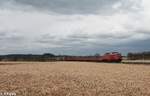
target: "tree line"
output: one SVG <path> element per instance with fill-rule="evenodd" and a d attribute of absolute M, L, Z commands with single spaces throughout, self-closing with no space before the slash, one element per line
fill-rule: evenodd
<path fill-rule="evenodd" d="M 51 61 L 55 60 L 57 56 L 53 55 L 55 54 L 50 53 L 46 53 L 41 55 L 25 54 L 16 54 L 2 55 L 0 57 L 0 61 Z"/>
<path fill-rule="evenodd" d="M 0 55 L 0 61 L 58 61 L 63 60 L 64 56 L 65 57 L 69 55 L 55 55 L 51 53 L 45 53 L 40 55 L 30 54 L 14 54 L 4 55 Z M 127 54 L 127 59 L 132 60 L 150 60 L 150 51 L 148 52 L 139 52 L 135 53 L 131 52 Z M 96 55 L 92 55 L 95 56 L 100 56 L 100 54 L 94 54 Z"/>
<path fill-rule="evenodd" d="M 132 52 L 128 53 L 127 58 L 130 60 L 150 60 L 150 52 L 143 52 L 131 53 Z"/>
<path fill-rule="evenodd" d="M 42 54 L 37 54 L 39 55 L 31 54 L 14 54 L 4 55 L 0 55 L 0 61 L 63 61 L 65 57 L 70 56 L 68 55 L 57 55 L 50 53 L 46 53 Z M 95 55 L 91 55 L 94 56 L 100 56 L 100 54 L 96 53 Z"/>

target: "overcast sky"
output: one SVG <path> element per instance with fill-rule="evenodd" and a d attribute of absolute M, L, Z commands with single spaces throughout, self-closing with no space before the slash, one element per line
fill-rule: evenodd
<path fill-rule="evenodd" d="M 116 51 L 124 53 L 131 52 L 150 51 L 150 0 L 0 0 L 0 50 L 0 54 L 19 54 L 23 53 L 28 54 L 52 53 L 59 54 L 82 55 L 101 53 Z"/>

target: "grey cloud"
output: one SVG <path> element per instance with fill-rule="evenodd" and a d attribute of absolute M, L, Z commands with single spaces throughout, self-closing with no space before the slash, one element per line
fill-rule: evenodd
<path fill-rule="evenodd" d="M 150 37 L 150 30 L 146 30 L 142 29 L 144 30 L 138 29 L 140 30 L 136 30 L 136 32 L 141 33 L 147 35 L 149 35 Z"/>
<path fill-rule="evenodd" d="M 18 3 L 25 5 L 29 5 L 35 7 L 33 8 L 48 10 L 58 13 L 72 14 L 91 13 L 97 13 L 97 11 L 100 11 L 98 10 L 103 11 L 105 9 L 110 8 L 111 5 L 117 1 L 115 0 L 110 0 L 112 1 L 108 0 L 41 0 L 43 1 L 39 0 L 14 0 Z"/>
<path fill-rule="evenodd" d="M 121 5 L 118 7 L 121 9 L 125 9 L 123 10 L 129 11 L 129 10 L 133 12 L 134 11 L 138 11 L 143 7 L 141 6 L 142 0 L 134 0 L 136 1 L 132 0 L 121 0 L 119 1 Z"/>
<path fill-rule="evenodd" d="M 18 43 L 16 42 L 21 42 L 24 38 L 24 37 L 18 34 L 15 34 L 15 32 L 0 32 L 0 42 L 7 43 L 14 42 Z"/>
<path fill-rule="evenodd" d="M 50 52 L 57 53 L 80 54 L 89 54 L 105 52 L 110 51 L 121 51 L 125 52 L 137 50 L 145 50 L 150 48 L 149 43 L 150 34 L 149 27 L 145 27 L 144 25 L 150 25 L 144 22 L 149 20 L 149 16 L 144 15 L 136 12 L 140 7 L 140 0 L 0 0 L 0 19 L 1 25 L 2 25 L 0 30 L 5 30 L 0 32 L 0 42 L 2 46 L 0 49 L 0 52 L 6 53 L 11 52 L 18 53 L 16 52 L 29 53 L 37 53 Z M 6 10 L 1 9 L 2 8 L 10 8 L 12 7 L 18 9 L 16 10 L 12 9 Z M 56 15 L 54 14 L 48 14 L 44 12 L 49 12 L 60 13 Z M 106 16 L 106 19 L 102 14 L 110 14 L 110 16 Z M 23 9 L 26 8 L 30 10 L 24 11 Z M 118 3 L 119 4 L 113 8 L 113 6 Z M 128 14 L 123 12 L 128 12 L 133 11 Z M 139 18 L 133 18 L 137 16 Z M 143 18 L 147 16 L 147 19 Z M 140 21 L 137 23 L 134 21 Z M 116 13 L 117 14 L 111 14 Z"/>
<path fill-rule="evenodd" d="M 1 32 L 3 33 L 0 33 L 0 40 L 4 39 L 5 38 L 7 34 L 5 32 Z"/>
<path fill-rule="evenodd" d="M 83 34 L 82 32 L 80 33 L 75 33 L 68 36 L 64 38 L 57 38 L 54 36 L 49 35 L 47 34 L 40 37 L 42 38 L 40 38 L 36 41 L 35 42 L 37 43 L 49 45 L 52 44 L 57 45 L 61 45 L 60 48 L 63 49 L 70 50 L 65 48 L 69 48 L 73 50 L 78 50 L 78 51 L 86 49 L 89 50 L 97 50 L 97 52 L 99 48 L 99 51 L 103 50 L 108 51 L 106 50 L 111 50 L 111 49 L 115 51 L 115 49 L 119 51 L 120 50 L 124 50 L 129 51 L 127 50 L 126 50 L 128 46 L 129 49 L 129 47 L 133 47 L 132 45 L 134 42 L 136 41 L 134 40 L 133 39 L 133 43 L 130 41 L 132 43 L 130 46 L 129 42 L 126 42 L 122 43 L 123 41 L 124 40 L 132 40 L 133 36 L 129 34 L 121 35 L 116 33 L 116 35 L 110 34 L 101 34 L 97 35 L 91 34 L 92 35 L 88 34 Z M 127 46 L 121 45 L 123 44 L 127 45 L 126 44 L 126 43 L 129 44 Z M 143 46 L 145 46 L 144 44 Z M 125 47 L 126 49 L 124 49 Z M 75 48 L 77 49 L 74 49 Z"/>
<path fill-rule="evenodd" d="M 31 7 L 36 10 L 44 10 L 61 14 L 97 14 L 95 13 L 102 14 L 110 14 L 121 9 L 126 10 L 132 10 L 132 6 L 135 6 L 140 7 L 139 5 L 134 3 L 135 2 L 130 2 L 130 0 L 1 0 L 1 5 L 4 4 L 6 4 L 6 2 L 9 2 L 17 6 L 20 5 L 22 5 L 24 7 Z M 120 9 L 113 9 L 113 5 L 117 3 L 118 2 L 122 3 L 120 4 L 122 5 L 118 8 Z"/>
<path fill-rule="evenodd" d="M 107 35 L 108 34 L 104 35 L 103 34 L 101 35 L 93 35 L 85 34 L 81 33 L 79 34 L 73 33 L 75 34 L 72 34 L 68 36 L 62 38 L 58 38 L 54 36 L 49 35 L 47 34 L 43 35 L 34 42 L 42 44 L 46 44 L 49 45 L 47 44 L 58 45 L 62 45 L 62 47 L 67 47 L 65 46 L 69 47 L 78 46 L 78 48 L 84 46 L 84 47 L 93 46 L 99 45 L 103 46 L 110 45 L 110 44 L 109 42 L 108 44 L 106 39 L 107 39 L 109 40 L 107 41 L 112 40 L 127 39 L 131 37 L 127 36 L 117 36 L 109 34 Z M 103 42 L 100 40 L 104 40 L 104 42 Z"/>
<path fill-rule="evenodd" d="M 117 48 L 118 47 L 120 51 L 124 53 L 129 52 L 135 52 L 148 51 L 150 50 L 150 41 L 149 43 L 150 39 L 145 39 L 147 40 L 139 40 L 126 43 L 120 44 L 116 46 L 112 46 L 115 48 Z"/>
<path fill-rule="evenodd" d="M 93 38 L 97 38 L 98 40 L 98 38 L 103 39 L 117 39 L 115 40 L 120 39 L 128 39 L 132 37 L 131 35 L 126 35 L 128 34 L 124 35 L 118 35 L 116 32 L 116 35 L 112 34 L 108 34 L 110 33 L 106 34 L 102 34 L 98 35 L 93 35 Z"/>
<path fill-rule="evenodd" d="M 124 43 L 117 45 L 109 46 L 111 45 L 104 45 L 98 44 L 100 45 L 96 44 L 95 46 L 89 47 L 85 47 L 81 48 L 75 47 L 68 48 L 64 47 L 55 49 L 56 48 L 52 49 L 54 48 L 46 48 L 44 49 L 48 52 L 53 52 L 57 54 L 62 54 L 77 55 L 94 55 L 94 53 L 98 53 L 103 54 L 106 52 L 110 52 L 115 51 L 120 52 L 124 55 L 126 55 L 128 51 L 129 52 L 134 52 L 149 51 L 150 49 L 150 42 L 149 44 L 150 39 L 146 39 L 148 40 L 142 40 L 134 41 L 129 43 L 129 42 L 125 44 Z"/>
<path fill-rule="evenodd" d="M 86 41 L 86 40 L 90 38 L 90 37 L 84 34 L 85 35 L 81 34 L 73 34 L 65 37 L 59 38 L 57 38 L 57 37 L 46 34 L 43 35 L 40 35 L 42 36 L 35 41 L 35 42 L 39 44 L 43 44 L 41 45 L 45 44 L 43 45 L 49 45 L 46 47 L 50 46 L 55 45 L 53 46 L 58 46 L 63 49 L 64 48 L 72 48 L 78 46 L 79 49 L 83 47 L 85 47 L 89 44 L 91 43 Z"/>

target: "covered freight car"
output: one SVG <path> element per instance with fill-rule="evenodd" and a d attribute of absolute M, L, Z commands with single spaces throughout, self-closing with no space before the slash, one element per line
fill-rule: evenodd
<path fill-rule="evenodd" d="M 63 59 L 66 61 L 82 61 L 95 62 L 121 62 L 122 61 L 122 57 L 120 53 L 116 52 L 110 52 L 112 53 L 107 53 L 102 56 L 67 56 Z"/>

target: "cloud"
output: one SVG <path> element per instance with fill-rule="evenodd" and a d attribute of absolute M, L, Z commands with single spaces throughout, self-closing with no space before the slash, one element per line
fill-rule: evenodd
<path fill-rule="evenodd" d="M 140 6 L 141 0 L 91 0 L 93 1 L 89 0 L 41 0 L 43 1 L 39 0 L 1 0 L 1 6 L 7 8 L 5 7 L 9 8 L 18 9 L 16 8 L 27 10 L 39 10 L 43 11 L 52 12 L 60 14 L 102 14 L 102 15 L 115 13 L 121 10 L 122 11 L 134 11 L 139 10 Z"/>
<path fill-rule="evenodd" d="M 83 1 L 75 0 L 41 0 L 43 1 L 35 0 L 0 0 L 1 7 L 0 8 L 0 42 L 3 46 L 0 50 L 0 52 L 7 53 L 40 53 L 50 51 L 58 53 L 58 54 L 62 52 L 70 54 L 90 53 L 95 52 L 100 52 L 118 50 L 126 50 L 123 48 L 131 48 L 131 45 L 135 43 L 138 45 L 137 43 L 141 41 L 146 41 L 147 43 L 150 38 L 150 29 L 149 25 L 150 15 L 149 13 L 150 9 L 149 5 L 149 1 L 145 0 L 100 0 L 81 0 Z M 141 48 L 147 49 L 147 46 Z"/>
<path fill-rule="evenodd" d="M 107 10 L 109 8 L 110 10 L 111 5 L 117 1 L 115 0 L 102 0 L 96 1 L 98 0 L 91 0 L 93 1 L 89 0 L 41 0 L 43 1 L 39 0 L 34 0 L 30 1 L 24 0 L 13 0 L 18 4 L 20 4 L 26 6 L 31 6 L 36 9 L 41 10 L 46 10 L 58 13 L 67 14 L 84 14 L 82 13 L 87 14 L 92 13 L 107 12 L 102 9 Z"/>

